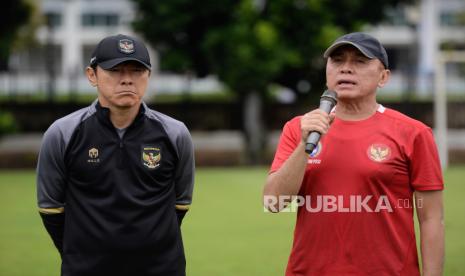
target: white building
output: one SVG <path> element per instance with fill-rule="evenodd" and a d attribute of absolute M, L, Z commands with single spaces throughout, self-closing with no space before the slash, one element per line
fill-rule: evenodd
<path fill-rule="evenodd" d="M 134 6 L 130 0 L 39 0 L 41 10 L 46 17 L 49 24 L 40 28 L 37 34 L 37 38 L 41 45 L 35 48 L 12 56 L 10 62 L 11 73 L 0 75 L 0 93 L 29 93 L 54 89 L 59 93 L 67 93 L 74 91 L 94 93 L 94 89 L 88 84 L 83 72 L 93 49 L 99 40 L 108 35 L 120 33 L 135 35 L 129 26 L 135 15 Z M 387 49 L 393 74 L 391 81 L 380 93 L 400 93 L 417 90 L 417 77 L 420 72 L 420 78 L 432 79 L 430 75 L 434 72 L 435 54 L 437 49 L 444 46 L 465 49 L 465 0 L 422 0 L 421 5 L 413 7 L 404 7 L 388 11 L 389 19 L 380 26 L 367 26 L 366 30 L 381 40 Z M 158 71 L 158 58 L 155 51 L 150 50 L 154 69 L 148 93 L 174 93 L 182 91 L 217 91 L 222 88 L 215 78 L 190 81 L 181 76 L 171 75 Z M 465 91 L 464 69 L 458 65 L 451 64 L 448 68 L 448 91 L 460 93 Z M 420 89 L 427 96 L 432 90 L 427 86 Z M 438 30 L 434 30 L 434 21 L 437 21 Z"/>
<path fill-rule="evenodd" d="M 433 92 L 432 85 L 433 75 L 439 51 L 450 49 L 465 50 L 465 0 L 421 0 L 418 6 L 401 7 L 387 11 L 388 18 L 386 22 L 378 26 L 367 26 L 366 30 L 379 39 L 386 47 L 388 52 L 390 65 L 393 72 L 392 79 L 381 92 L 400 93 L 411 91 L 416 91 L 423 95 L 429 95 Z M 447 65 L 447 89 L 449 93 L 458 93 L 465 94 L 465 65 L 456 63 Z"/>
<path fill-rule="evenodd" d="M 79 91 L 79 93 L 95 93 L 94 88 L 88 84 L 84 74 L 84 70 L 90 59 L 93 49 L 103 37 L 120 33 L 138 37 L 129 26 L 135 15 L 135 9 L 132 2 L 128 0 L 39 0 L 39 6 L 48 23 L 37 31 L 37 39 L 40 45 L 23 52 L 12 55 L 10 59 L 10 72 L 0 76 L 0 93 L 29 93 L 54 89 L 58 93 L 68 93 L 72 91 Z M 158 72 L 158 57 L 155 51 L 149 47 L 153 71 L 147 93 L 149 97 L 156 91 L 160 93 L 177 93 L 188 90 L 193 91 L 217 91 L 222 88 L 214 77 L 198 80 L 190 80 L 182 76 L 163 73 Z"/>

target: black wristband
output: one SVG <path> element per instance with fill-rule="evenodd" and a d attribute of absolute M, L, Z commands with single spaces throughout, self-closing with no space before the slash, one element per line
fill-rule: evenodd
<path fill-rule="evenodd" d="M 61 255 L 63 251 L 63 239 L 64 231 L 65 213 L 53 214 L 48 214 L 40 213 L 43 223 L 47 231 L 51 237 L 53 241 L 54 244 L 58 250 L 60 254 Z"/>

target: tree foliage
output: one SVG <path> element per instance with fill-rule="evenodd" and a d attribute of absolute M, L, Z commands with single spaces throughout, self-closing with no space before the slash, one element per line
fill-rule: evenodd
<path fill-rule="evenodd" d="M 407 0 L 271 0 L 224 0 L 220 1 L 208 0 L 203 1 L 183 0 L 157 1 L 149 0 L 133 0 L 138 8 L 138 15 L 133 25 L 159 51 L 161 58 L 161 69 L 179 73 L 192 72 L 201 77 L 213 73 L 232 90 L 239 93 L 248 93 L 252 91 L 264 92 L 272 82 L 298 91 L 299 83 L 306 82 L 311 84 L 312 90 L 320 93 L 324 84 L 322 68 L 324 63 L 322 53 L 332 40 L 343 33 L 356 30 L 367 23 L 375 23 L 383 19 L 383 12 L 387 7 L 413 1 Z"/>
<path fill-rule="evenodd" d="M 280 85 L 300 93 L 296 95 L 320 95 L 325 82 L 323 70 L 324 62 L 322 55 L 324 50 L 335 38 L 343 33 L 356 30 L 366 23 L 375 23 L 383 18 L 383 10 L 387 7 L 411 0 L 226 0 L 206 0 L 202 1 L 186 0 L 133 0 L 139 11 L 133 26 L 160 52 L 162 70 L 168 70 L 179 73 L 194 73 L 200 77 L 210 74 L 215 75 L 234 92 L 239 94 L 243 108 L 243 124 L 246 143 L 247 158 L 250 163 L 258 163 L 263 155 L 266 139 L 263 118 L 263 99 L 271 84 Z"/>
<path fill-rule="evenodd" d="M 27 23 L 33 11 L 33 7 L 30 2 L 23 0 L 18 0 L 16 1 L 4 1 L 2 4 L 2 17 L 0 25 L 0 71 L 7 70 L 8 68 L 8 60 L 11 50 L 11 48 L 17 37 L 18 32 L 21 26 Z"/>

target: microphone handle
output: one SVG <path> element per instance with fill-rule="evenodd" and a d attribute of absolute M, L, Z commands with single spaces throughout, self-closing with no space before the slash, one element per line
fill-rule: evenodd
<path fill-rule="evenodd" d="M 308 154 L 311 154 L 315 148 L 316 147 L 321 135 L 319 132 L 313 131 L 309 134 L 305 148 L 305 152 Z M 315 141 L 316 141 L 316 143 L 312 142 Z"/>
<path fill-rule="evenodd" d="M 316 131 L 312 131 L 307 138 L 305 149 L 306 154 L 311 154 L 317 145 L 321 135 L 320 133 Z M 322 100 L 320 103 L 319 109 L 323 110 L 325 113 L 329 114 L 334 106 L 334 103 L 328 100 Z"/>

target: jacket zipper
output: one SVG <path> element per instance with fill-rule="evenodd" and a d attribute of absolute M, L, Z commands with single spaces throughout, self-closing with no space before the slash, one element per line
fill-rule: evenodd
<path fill-rule="evenodd" d="M 119 150 L 117 166 L 118 169 L 124 169 L 124 139 L 123 141 L 124 136 L 123 134 L 123 137 L 119 137 L 119 134 L 117 133 L 119 140 Z"/>

